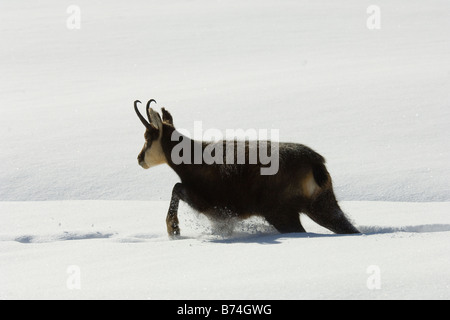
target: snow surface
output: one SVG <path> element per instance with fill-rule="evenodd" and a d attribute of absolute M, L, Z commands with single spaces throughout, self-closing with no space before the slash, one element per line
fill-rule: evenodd
<path fill-rule="evenodd" d="M 449 244 L 450 163 L 450 4 L 449 0 L 305 1 L 208 1 L 86 1 L 27 0 L 0 2 L 0 228 L 0 299 L 27 298 L 254 299 L 347 298 L 355 299 L 406 298 L 450 298 Z M 172 113 L 177 127 L 192 130 L 194 121 L 202 120 L 204 129 L 280 129 L 280 140 L 306 144 L 325 156 L 341 205 L 364 234 L 359 236 L 337 236 L 303 218 L 307 234 L 280 235 L 263 221 L 255 219 L 240 224 L 233 236 L 212 235 L 208 222 L 185 205 L 180 207 L 182 239 L 170 242 L 165 233 L 165 215 L 176 175 L 165 165 L 144 172 L 137 164 L 136 157 L 142 147 L 144 129 L 132 109 L 133 100 L 155 99 Z M 369 30 L 366 25 L 368 6 L 375 4 L 381 9 L 381 30 Z M 81 11 L 81 30 L 69 30 L 66 26 L 69 5 L 78 5 Z M 69 266 L 79 266 L 81 289 L 68 290 Z M 379 270 L 380 289 L 370 289 L 371 270 Z"/>
<path fill-rule="evenodd" d="M 0 298 L 77 299 L 83 298 L 110 299 L 427 299 L 450 299 L 450 273 L 448 269 L 450 250 L 448 243 L 450 231 L 449 203 L 344 202 L 343 207 L 354 219 L 365 235 L 345 236 L 332 234 L 301 216 L 308 233 L 281 235 L 264 222 L 256 219 L 238 225 L 235 234 L 230 237 L 212 235 L 207 220 L 182 205 L 180 219 L 183 236 L 180 240 L 169 241 L 165 231 L 165 214 L 168 202 L 100 201 L 57 202 L 1 202 L 2 222 L 0 226 Z M 72 265 L 78 267 L 80 289 L 70 289 L 67 285 Z M 379 269 L 379 289 L 367 285 L 371 278 L 373 266 Z"/>

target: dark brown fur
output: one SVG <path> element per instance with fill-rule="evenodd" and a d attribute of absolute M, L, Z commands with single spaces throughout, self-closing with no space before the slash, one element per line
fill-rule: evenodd
<path fill-rule="evenodd" d="M 305 213 L 314 221 L 336 233 L 358 233 L 357 229 L 350 223 L 340 208 L 334 195 L 331 178 L 325 166 L 325 159 L 313 150 L 304 145 L 292 143 L 279 143 L 279 171 L 274 175 L 261 175 L 260 171 L 262 164 L 231 164 L 183 164 L 175 165 L 171 158 L 172 149 L 180 142 L 170 140 L 175 129 L 172 116 L 163 108 L 162 113 L 162 132 L 161 145 L 169 166 L 177 173 L 181 180 L 173 189 L 171 202 L 166 220 L 169 236 L 175 236 L 181 234 L 177 215 L 179 200 L 184 201 L 194 209 L 208 216 L 211 220 L 228 221 L 233 218 L 244 219 L 254 215 L 263 217 L 281 233 L 298 232 L 306 232 L 300 222 L 299 213 Z M 151 146 L 152 140 L 159 136 L 154 128 L 147 126 L 146 138 L 147 146 Z M 143 157 L 144 149 L 138 158 L 141 163 Z M 190 140 L 192 147 L 200 142 Z M 206 143 L 202 143 L 202 150 L 206 147 Z M 248 141 L 246 150 L 248 154 Z"/>

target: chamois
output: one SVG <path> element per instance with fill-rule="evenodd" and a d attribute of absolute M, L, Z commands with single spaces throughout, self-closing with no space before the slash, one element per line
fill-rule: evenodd
<path fill-rule="evenodd" d="M 225 225 L 233 219 L 245 219 L 251 216 L 262 216 L 281 233 L 305 232 L 299 217 L 300 212 L 308 215 L 312 220 L 335 233 L 344 234 L 359 233 L 340 208 L 334 194 L 330 175 L 327 171 L 323 157 L 305 145 L 294 143 L 278 143 L 279 169 L 274 175 L 262 175 L 259 170 L 264 166 L 259 160 L 253 164 L 248 163 L 242 164 L 217 163 L 207 164 L 204 160 L 194 161 L 194 154 L 190 154 L 191 160 L 176 164 L 172 159 L 173 151 L 180 140 L 173 138 L 174 134 L 180 137 L 194 149 L 206 150 L 208 143 L 193 140 L 176 131 L 172 116 L 166 109 L 162 107 L 162 117 L 150 107 L 153 100 L 148 101 L 146 111 L 148 120 L 144 118 L 138 109 L 139 100 L 135 100 L 134 107 L 137 115 L 146 128 L 144 146 L 138 157 L 138 163 L 145 169 L 161 164 L 168 164 L 177 174 L 181 181 L 174 186 L 166 220 L 168 235 L 173 238 L 180 235 L 178 212 L 179 201 L 182 200 L 195 210 L 205 215 L 213 221 L 217 221 Z M 223 141 L 224 145 L 232 144 L 236 150 L 239 141 Z M 249 142 L 245 141 L 245 151 L 247 155 L 250 148 Z"/>

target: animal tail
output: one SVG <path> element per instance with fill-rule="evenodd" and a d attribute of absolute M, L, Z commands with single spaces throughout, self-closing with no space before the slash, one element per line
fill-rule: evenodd
<path fill-rule="evenodd" d="M 319 187 L 323 189 L 327 187 L 331 182 L 331 178 L 326 168 L 324 161 L 320 161 L 322 162 L 317 162 L 313 164 L 312 170 L 314 179 Z"/>

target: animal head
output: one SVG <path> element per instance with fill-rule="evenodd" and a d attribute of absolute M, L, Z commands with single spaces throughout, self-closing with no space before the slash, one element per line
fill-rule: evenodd
<path fill-rule="evenodd" d="M 173 119 L 169 112 L 162 108 L 162 119 L 158 112 L 154 111 L 150 106 L 151 103 L 156 101 L 152 99 L 147 102 L 146 111 L 148 120 L 143 117 L 138 108 L 139 100 L 135 100 L 134 107 L 139 118 L 146 128 L 144 136 L 145 140 L 145 143 L 141 151 L 138 156 L 138 164 L 145 169 L 149 169 L 149 168 L 160 164 L 167 163 L 167 159 L 162 147 L 161 141 L 163 133 L 164 127 L 168 125 L 173 127 Z"/>

